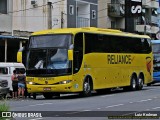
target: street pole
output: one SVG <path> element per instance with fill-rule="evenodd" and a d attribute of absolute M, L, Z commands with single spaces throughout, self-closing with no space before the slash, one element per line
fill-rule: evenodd
<path fill-rule="evenodd" d="M 48 29 L 52 29 L 52 2 L 48 2 Z"/>
<path fill-rule="evenodd" d="M 61 12 L 61 28 L 63 28 L 64 18 L 63 19 L 63 14 L 64 14 L 62 10 Z"/>

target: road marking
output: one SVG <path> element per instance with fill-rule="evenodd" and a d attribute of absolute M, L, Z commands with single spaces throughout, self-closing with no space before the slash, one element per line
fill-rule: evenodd
<path fill-rule="evenodd" d="M 142 102 L 151 101 L 153 99 L 148 99 L 146 100 L 141 100 L 136 102 Z"/>
<path fill-rule="evenodd" d="M 105 108 L 109 108 L 116 107 L 124 105 L 125 104 L 116 104 L 118 105 L 114 105 L 105 107 Z"/>
<path fill-rule="evenodd" d="M 33 119 L 28 119 L 31 120 L 39 120 L 44 118 L 35 118 Z"/>
<path fill-rule="evenodd" d="M 38 106 L 50 104 L 54 104 L 52 103 L 45 103 L 41 104 L 29 105 L 30 106 Z"/>
<path fill-rule="evenodd" d="M 154 107 L 156 108 L 151 108 L 155 110 L 156 109 L 160 109 L 160 107 Z"/>
<path fill-rule="evenodd" d="M 97 108 L 99 110 L 102 108 Z"/>
<path fill-rule="evenodd" d="M 131 104 L 135 102 L 129 102 Z"/>
<path fill-rule="evenodd" d="M 102 98 L 106 97 L 110 97 L 115 95 L 105 95 L 100 97 L 102 97 Z"/>
<path fill-rule="evenodd" d="M 88 111 L 92 111 L 90 110 L 83 110 L 83 111 L 71 112 L 65 114 L 74 114 L 83 112 Z"/>
<path fill-rule="evenodd" d="M 85 111 L 92 111 L 90 110 L 82 110 Z"/>

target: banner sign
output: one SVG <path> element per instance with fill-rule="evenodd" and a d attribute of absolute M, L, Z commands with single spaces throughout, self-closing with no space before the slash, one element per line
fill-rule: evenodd
<path fill-rule="evenodd" d="M 134 16 L 142 16 L 142 0 L 131 0 L 131 4 L 130 2 L 131 8 L 131 15 Z"/>

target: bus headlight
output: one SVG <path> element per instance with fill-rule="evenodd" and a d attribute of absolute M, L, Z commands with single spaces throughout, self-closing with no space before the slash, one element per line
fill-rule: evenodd
<path fill-rule="evenodd" d="M 34 85 L 36 83 L 32 82 L 27 82 L 27 84 Z"/>
<path fill-rule="evenodd" d="M 71 82 L 71 80 L 67 80 L 59 82 L 59 84 L 67 84 Z"/>

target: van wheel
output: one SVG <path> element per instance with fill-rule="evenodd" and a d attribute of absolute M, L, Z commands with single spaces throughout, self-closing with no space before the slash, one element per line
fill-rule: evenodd
<path fill-rule="evenodd" d="M 4 99 L 8 98 L 7 97 L 6 98 L 7 94 L 3 94 L 2 97 Z"/>
<path fill-rule="evenodd" d="M 133 91 L 136 90 L 137 86 L 137 80 L 135 76 L 132 76 L 131 80 L 130 89 L 131 90 Z"/>
<path fill-rule="evenodd" d="M 79 94 L 82 96 L 85 97 L 91 96 L 92 85 L 90 80 L 89 77 L 84 81 L 83 86 L 83 92 Z"/>

